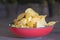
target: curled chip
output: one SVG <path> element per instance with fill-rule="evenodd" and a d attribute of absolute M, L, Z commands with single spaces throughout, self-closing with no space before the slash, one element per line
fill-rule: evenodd
<path fill-rule="evenodd" d="M 16 20 L 18 20 L 22 19 L 25 15 L 25 13 L 20 13 L 22 14 L 19 14 Z"/>
<path fill-rule="evenodd" d="M 57 22 L 53 21 L 47 23 L 45 19 L 47 15 L 40 15 L 32 9 L 31 8 L 27 8 L 29 9 L 25 9 L 27 10 L 23 13 L 19 14 L 17 18 L 14 20 L 14 24 L 12 24 L 12 27 L 21 28 L 38 28 L 48 26 L 53 25 Z"/>
<path fill-rule="evenodd" d="M 26 9 L 25 14 L 26 12 L 26 16 L 27 18 L 31 16 L 34 17 L 38 17 L 40 15 L 32 9 L 31 8 L 27 8 L 29 9 Z"/>
<path fill-rule="evenodd" d="M 47 15 L 40 15 L 40 21 L 42 25 L 43 23 L 44 27 L 47 23 L 45 19 Z"/>
<path fill-rule="evenodd" d="M 51 26 L 55 24 L 56 22 L 55 21 L 51 21 L 50 23 L 49 21 L 47 26 L 51 25 Z"/>

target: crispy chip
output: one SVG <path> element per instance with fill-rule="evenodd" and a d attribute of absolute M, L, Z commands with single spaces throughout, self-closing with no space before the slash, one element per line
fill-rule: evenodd
<path fill-rule="evenodd" d="M 46 25 L 47 23 L 45 19 L 47 15 L 40 15 L 40 20 L 41 24 Z"/>
<path fill-rule="evenodd" d="M 12 24 L 12 27 L 21 28 L 38 28 L 48 26 L 53 25 L 57 22 L 53 21 L 47 23 L 45 19 L 47 15 L 40 15 L 32 9 L 31 8 L 27 8 L 29 9 L 26 9 L 25 13 L 22 13 L 18 15 L 17 19 L 14 20 L 14 24 Z"/>
<path fill-rule="evenodd" d="M 28 22 L 27 25 L 29 28 L 33 28 L 33 23 L 32 22 Z"/>
<path fill-rule="evenodd" d="M 38 21 L 36 27 L 36 28 L 45 27 L 42 23 L 43 22 Z"/>
<path fill-rule="evenodd" d="M 19 14 L 16 20 L 21 20 L 25 15 L 25 13 L 20 13 L 22 14 Z"/>
<path fill-rule="evenodd" d="M 20 23 L 25 24 L 27 23 L 27 19 L 23 18 L 24 19 L 20 19 L 22 20 L 18 22 Z"/>
<path fill-rule="evenodd" d="M 51 21 L 50 23 L 49 21 L 47 25 L 50 26 L 48 25 L 52 25 L 56 24 L 56 21 Z"/>
<path fill-rule="evenodd" d="M 26 9 L 25 14 L 26 12 L 26 16 L 29 16 L 36 17 L 40 15 L 32 9 L 31 8 L 27 8 L 29 9 Z"/>

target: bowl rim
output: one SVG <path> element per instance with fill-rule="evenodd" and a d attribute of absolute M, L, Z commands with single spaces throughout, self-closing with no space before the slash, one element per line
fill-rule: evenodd
<path fill-rule="evenodd" d="M 50 27 L 54 28 L 54 26 L 49 26 L 45 27 L 35 28 L 23 28 L 11 27 L 11 26 L 8 28 L 12 28 L 23 29 L 39 29 L 48 28 L 52 28 Z"/>

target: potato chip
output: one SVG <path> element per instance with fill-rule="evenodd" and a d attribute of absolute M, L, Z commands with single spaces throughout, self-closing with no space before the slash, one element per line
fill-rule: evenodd
<path fill-rule="evenodd" d="M 19 14 L 16 20 L 18 20 L 22 19 L 25 15 L 25 13 L 20 13 L 22 14 Z"/>
<path fill-rule="evenodd" d="M 46 15 L 43 16 L 42 14 L 38 19 L 37 17 L 32 19 L 33 24 L 34 22 L 38 22 L 39 21 L 42 25 L 46 25 L 47 24 L 45 20 Z"/>
<path fill-rule="evenodd" d="M 29 9 L 26 9 L 25 14 L 26 12 L 26 16 L 29 16 L 36 17 L 40 15 L 32 9 L 31 8 L 27 8 Z"/>
<path fill-rule="evenodd" d="M 16 26 L 12 24 L 12 27 L 16 27 Z"/>
<path fill-rule="evenodd" d="M 27 19 L 23 18 L 23 19 L 20 20 L 22 21 L 19 21 L 20 23 L 25 24 L 27 23 Z"/>
<path fill-rule="evenodd" d="M 16 19 L 13 21 L 16 26 L 18 23 L 18 21 Z"/>
<path fill-rule="evenodd" d="M 31 22 L 29 22 L 26 24 L 29 28 L 33 28 L 33 23 Z"/>
<path fill-rule="evenodd" d="M 27 21 L 31 21 L 32 19 L 31 15 L 30 17 L 25 19 L 27 19 Z"/>
<path fill-rule="evenodd" d="M 45 19 L 47 15 L 40 15 L 40 20 L 41 24 L 46 25 L 47 23 Z"/>
<path fill-rule="evenodd" d="M 32 18 L 31 22 L 32 20 L 32 23 L 38 22 L 36 21 L 40 21 L 40 18 Z"/>
<path fill-rule="evenodd" d="M 44 27 L 46 26 L 42 24 L 43 23 L 39 21 L 39 23 L 38 21 L 36 26 L 37 28 Z"/>
<path fill-rule="evenodd" d="M 47 15 L 40 15 L 32 9 L 31 8 L 27 8 L 29 9 L 26 9 L 25 13 L 20 13 L 22 14 L 18 15 L 17 19 L 14 20 L 14 24 L 12 24 L 12 27 L 21 28 L 38 28 L 48 26 L 53 25 L 57 22 L 53 21 L 47 23 L 45 19 Z"/>
<path fill-rule="evenodd" d="M 37 24 L 36 22 L 33 24 L 33 28 L 36 28 Z"/>
<path fill-rule="evenodd" d="M 50 23 L 49 21 L 47 25 L 50 26 L 48 25 L 52 25 L 56 24 L 56 21 L 51 21 Z"/>

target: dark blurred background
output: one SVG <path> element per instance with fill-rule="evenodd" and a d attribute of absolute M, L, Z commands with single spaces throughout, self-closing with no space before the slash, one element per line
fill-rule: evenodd
<path fill-rule="evenodd" d="M 15 18 L 21 13 L 25 11 L 25 9 L 30 8 L 32 8 L 33 9 L 41 15 L 45 15 L 46 13 L 47 17 L 47 19 L 46 17 L 47 21 L 53 21 L 51 20 L 55 21 L 59 21 L 58 24 L 57 22 L 52 32 L 60 32 L 60 4 L 60 0 L 0 0 L 0 30 L 1 34 L 0 32 L 1 35 L 6 35 L 10 33 L 8 27 L 9 29 L 9 23 L 11 23 L 14 18 Z"/>
<path fill-rule="evenodd" d="M 0 0 L 0 15 L 1 13 L 0 17 L 2 18 L 3 17 L 8 17 L 6 18 L 13 17 L 14 17 L 20 13 L 25 11 L 25 9 L 30 7 L 31 8 L 32 8 L 40 14 L 47 14 L 49 16 L 47 17 L 51 17 L 54 16 L 55 12 L 53 15 L 53 8 L 56 9 L 53 7 L 57 5 L 55 3 L 57 2 L 54 0 Z"/>
<path fill-rule="evenodd" d="M 4 17 L 2 18 L 6 17 L 4 18 L 14 17 L 19 14 L 25 11 L 25 9 L 30 8 L 28 7 L 32 8 L 40 14 L 44 14 L 43 15 L 45 14 L 49 16 L 47 17 L 52 17 L 56 15 L 59 15 L 59 0 L 0 0 L 0 15 L 1 13 L 0 18 Z M 56 12 L 57 12 L 57 13 L 56 14 Z"/>

